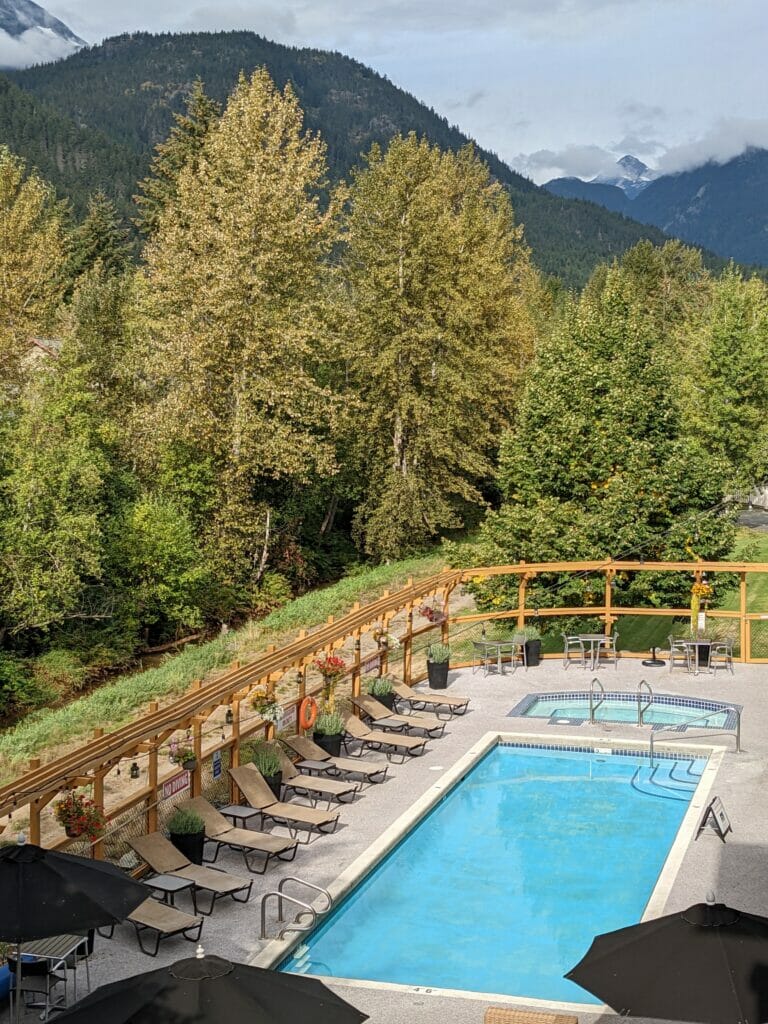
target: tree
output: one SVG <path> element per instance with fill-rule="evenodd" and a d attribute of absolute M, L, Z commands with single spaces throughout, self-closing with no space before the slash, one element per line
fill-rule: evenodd
<path fill-rule="evenodd" d="M 66 242 L 62 225 L 62 212 L 51 187 L 35 174 L 26 174 L 24 163 L 0 145 L 0 403 L 16 400 L 21 384 L 24 360 L 29 350 L 29 337 L 49 332 L 56 309 L 63 295 L 65 283 L 62 268 L 66 260 Z"/>
<path fill-rule="evenodd" d="M 145 379 L 156 382 L 148 417 L 159 443 L 151 454 L 162 478 L 172 480 L 177 493 L 207 495 L 197 510 L 198 522 L 224 579 L 247 589 L 257 585 L 268 565 L 278 521 L 276 496 L 286 485 L 306 483 L 314 475 L 334 472 L 333 454 L 327 435 L 332 396 L 315 378 L 321 325 L 317 308 L 322 257 L 328 253 L 335 233 L 333 205 L 323 213 L 317 196 L 324 183 L 324 146 L 302 132 L 302 115 L 290 86 L 280 93 L 263 70 L 248 80 L 242 77 L 218 125 L 209 133 L 196 164 L 188 163 L 179 174 L 177 194 L 160 218 L 157 234 L 147 243 L 142 316 L 150 350 Z"/>
<path fill-rule="evenodd" d="M 467 512 L 484 507 L 483 480 L 492 474 L 492 456 L 499 430 L 509 422 L 515 399 L 515 385 L 533 347 L 534 325 L 526 298 L 536 287 L 521 229 L 516 227 L 508 197 L 469 146 L 458 154 L 445 153 L 412 135 L 395 138 L 385 154 L 375 146 L 353 179 L 340 277 L 348 313 L 342 328 L 352 390 L 359 402 L 354 428 L 358 439 L 356 463 L 364 481 L 364 493 L 355 525 L 368 553 L 381 558 L 394 557 L 423 545 L 447 529 L 462 526 Z"/>
<path fill-rule="evenodd" d="M 220 117 L 221 106 L 206 95 L 201 79 L 197 78 L 188 97 L 186 114 L 174 114 L 175 123 L 166 141 L 158 145 L 150 169 L 150 175 L 139 182 L 140 194 L 134 197 L 139 210 L 136 222 L 141 232 L 150 235 L 157 230 L 161 214 L 176 197 L 180 171 L 189 164 L 194 171 L 207 136 Z"/>
<path fill-rule="evenodd" d="M 99 190 L 89 198 L 87 215 L 81 224 L 73 231 L 72 240 L 71 273 L 74 280 L 99 263 L 107 274 L 121 274 L 125 271 L 130 261 L 131 248 L 128 238 L 128 233 L 121 220 L 113 203 L 103 191 Z"/>
<path fill-rule="evenodd" d="M 489 515 L 483 527 L 484 557 L 497 562 L 601 559 L 641 556 L 649 560 L 718 558 L 727 552 L 733 539 L 732 523 L 720 504 L 725 492 L 725 466 L 686 430 L 677 400 L 674 363 L 664 339 L 658 337 L 654 318 L 636 298 L 635 282 L 618 266 L 602 275 L 602 284 L 572 304 L 559 328 L 541 345 L 526 381 L 514 430 L 505 435 L 500 454 L 499 482 L 505 497 L 501 509 Z M 618 583 L 636 600 L 662 601 L 664 584 L 687 597 L 680 580 L 666 577 L 666 585 L 645 573 Z M 574 604 L 582 604 L 591 581 L 570 579 Z M 553 602 L 538 580 L 532 598 L 542 605 Z"/>

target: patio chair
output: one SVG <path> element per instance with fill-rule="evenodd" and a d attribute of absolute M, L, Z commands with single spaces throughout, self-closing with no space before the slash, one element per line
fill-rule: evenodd
<path fill-rule="evenodd" d="M 314 806 L 318 798 L 327 799 L 329 809 L 333 799 L 341 802 L 351 802 L 360 791 L 361 783 L 353 781 L 342 781 L 334 779 L 320 779 L 303 773 L 296 768 L 291 760 L 282 750 L 278 749 L 277 754 L 281 766 L 283 787 L 287 791 L 293 790 L 297 795 L 305 797 L 311 801 Z"/>
<path fill-rule="evenodd" d="M 335 831 L 339 820 L 339 812 L 324 811 L 288 802 L 276 801 L 274 795 L 259 770 L 251 763 L 227 770 L 250 807 L 259 810 L 263 819 L 270 819 L 287 828 L 292 838 L 297 837 L 300 830 L 306 830 L 306 844 L 310 841 L 312 834 L 329 834 Z"/>
<path fill-rule="evenodd" d="M 272 859 L 290 862 L 295 858 L 298 844 L 295 840 L 247 829 L 237 828 L 206 799 L 198 797 L 180 803 L 178 807 L 190 810 L 199 815 L 204 822 L 206 842 L 215 844 L 214 856 L 206 859 L 210 862 L 215 862 L 222 846 L 242 853 L 246 868 L 253 873 L 264 874 Z M 260 869 L 253 866 L 252 859 L 255 856 L 264 860 Z"/>
<path fill-rule="evenodd" d="M 685 666 L 688 672 L 692 672 L 691 649 L 682 639 L 670 635 L 668 638 L 670 648 L 669 653 L 669 664 L 668 669 L 671 674 L 676 661 L 682 662 Z"/>
<path fill-rule="evenodd" d="M 583 669 L 587 665 L 585 648 L 584 643 L 579 636 L 562 633 L 564 647 L 563 652 L 563 666 L 566 670 L 570 663 L 578 659 L 579 664 Z"/>
<path fill-rule="evenodd" d="M 709 667 L 709 671 L 714 675 L 719 667 L 734 673 L 733 658 L 733 652 L 734 640 L 726 640 L 724 641 L 713 642 L 710 648 Z"/>
<path fill-rule="evenodd" d="M 597 643 L 595 654 L 595 668 L 599 667 L 599 664 L 612 662 L 617 669 L 618 665 L 618 654 L 617 643 L 620 635 L 616 632 L 611 635 L 608 635 Z"/>
<path fill-rule="evenodd" d="M 203 921 L 202 916 L 189 914 L 154 898 L 149 897 L 129 914 L 126 920 L 134 926 L 139 947 L 142 952 L 152 957 L 157 955 L 161 943 L 164 939 L 180 935 L 189 941 L 198 942 L 201 936 Z M 99 934 L 106 938 L 112 938 L 115 925 L 98 929 Z M 148 935 L 152 934 L 153 946 L 149 946 L 144 942 Z"/>
<path fill-rule="evenodd" d="M 379 783 L 385 780 L 388 770 L 388 766 L 374 763 L 367 763 L 358 758 L 354 760 L 350 758 L 334 757 L 308 737 L 298 736 L 283 738 L 283 742 L 304 760 L 313 762 L 317 765 L 324 764 L 323 773 L 332 776 L 359 776 L 363 782 L 372 783 Z M 315 770 L 321 770 L 318 766 Z"/>
<path fill-rule="evenodd" d="M 421 691 L 417 691 L 405 683 L 395 682 L 393 688 L 397 702 L 404 701 L 410 707 L 416 710 L 434 709 L 439 718 L 441 714 L 440 708 L 445 708 L 449 717 L 453 715 L 463 715 L 467 710 L 470 698 L 450 695 L 442 695 Z"/>
<path fill-rule="evenodd" d="M 414 730 L 418 730 L 431 738 L 439 738 L 444 734 L 446 723 L 433 714 L 421 712 L 417 712 L 407 715 L 399 715 L 393 712 L 383 704 L 370 695 L 361 695 L 352 699 L 352 704 L 365 716 L 382 729 L 410 733 Z"/>
<path fill-rule="evenodd" d="M 348 751 L 350 739 L 358 741 L 361 745 L 357 756 L 361 756 L 364 749 L 382 750 L 390 761 L 395 755 L 401 756 L 401 763 L 405 761 L 408 756 L 418 756 L 424 753 L 426 748 L 427 737 L 423 737 L 395 734 L 378 729 L 371 729 L 351 713 L 345 717 L 345 727 L 344 746 Z"/>
<path fill-rule="evenodd" d="M 490 1007 L 485 1010 L 484 1024 L 578 1024 L 578 1017 L 574 1016 L 557 1014 L 552 1012 L 542 1012 L 494 1007 Z"/>
<path fill-rule="evenodd" d="M 193 900 L 195 912 L 208 916 L 212 913 L 217 900 L 230 896 L 235 902 L 244 903 L 248 901 L 252 893 L 253 880 L 246 880 L 217 868 L 193 864 L 161 833 L 156 832 L 129 840 L 129 844 L 156 874 L 166 874 L 188 880 L 193 882 Z M 199 908 L 198 892 L 206 892 L 210 894 L 211 901 L 207 910 Z"/>
<path fill-rule="evenodd" d="M 488 674 L 491 662 L 496 657 L 490 646 L 483 641 L 472 641 L 472 674 L 474 674 L 477 668 L 482 667 L 484 676 Z"/>

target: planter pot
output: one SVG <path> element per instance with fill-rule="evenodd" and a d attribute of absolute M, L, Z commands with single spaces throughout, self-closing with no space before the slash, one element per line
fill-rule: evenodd
<path fill-rule="evenodd" d="M 395 711 L 395 705 L 396 695 L 393 693 L 382 695 L 375 695 L 373 698 L 386 707 L 391 711 Z"/>
<path fill-rule="evenodd" d="M 280 800 L 282 779 L 282 771 L 279 771 L 272 775 L 264 775 L 264 778 L 275 797 L 278 801 Z"/>
<path fill-rule="evenodd" d="M 329 735 L 313 732 L 313 738 L 314 742 L 333 757 L 340 757 L 342 740 L 342 734 Z"/>
<path fill-rule="evenodd" d="M 432 689 L 445 689 L 447 686 L 449 667 L 449 662 L 431 662 L 427 661 L 427 667 L 429 686 Z"/>
<path fill-rule="evenodd" d="M 541 639 L 527 640 L 525 644 L 526 663 L 528 667 L 535 667 L 539 665 L 541 660 Z"/>
<path fill-rule="evenodd" d="M 182 769 L 192 772 L 196 770 L 197 766 L 197 762 L 196 758 L 192 758 L 186 760 L 182 762 Z"/>
<path fill-rule="evenodd" d="M 0 969 L 0 1001 L 7 999 L 9 997 L 11 984 L 11 973 L 7 965 L 3 965 Z"/>
<path fill-rule="evenodd" d="M 186 834 L 169 833 L 169 837 L 174 846 L 192 863 L 200 865 L 203 863 L 203 854 L 205 839 L 205 830 L 196 833 Z"/>
<path fill-rule="evenodd" d="M 68 838 L 78 838 L 82 833 L 71 826 L 65 824 L 65 833 Z"/>

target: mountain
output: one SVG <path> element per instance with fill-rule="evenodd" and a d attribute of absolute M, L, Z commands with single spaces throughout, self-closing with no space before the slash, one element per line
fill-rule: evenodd
<path fill-rule="evenodd" d="M 0 67 L 20 67 L 68 55 L 86 45 L 68 26 L 31 0 L 0 0 Z"/>
<path fill-rule="evenodd" d="M 643 223 L 650 224 L 687 242 L 704 247 L 724 258 L 751 265 L 768 266 L 768 150 L 751 148 L 743 154 L 725 163 L 709 162 L 693 170 L 656 177 L 633 197 L 625 190 L 596 181 L 587 182 L 573 178 L 561 178 L 550 181 L 543 187 L 558 197 L 587 200 Z"/>
<path fill-rule="evenodd" d="M 137 178 L 145 174 L 155 145 L 166 137 L 175 112 L 181 112 L 195 77 L 201 76 L 210 95 L 224 102 L 241 73 L 264 65 L 281 88 L 290 80 L 305 111 L 307 128 L 320 132 L 327 145 L 331 177 L 343 178 L 375 141 L 385 145 L 394 134 L 413 131 L 446 149 L 457 149 L 470 141 L 455 126 L 381 75 L 357 61 L 337 53 L 279 45 L 250 32 L 122 35 L 79 51 L 64 60 L 11 73 L 11 79 L 35 102 L 67 119 L 73 126 L 95 132 L 140 163 Z M 491 152 L 479 150 L 495 177 L 507 187 L 538 267 L 572 287 L 582 286 L 598 263 L 616 257 L 644 237 L 661 244 L 666 237 L 654 227 L 642 226 L 591 204 L 554 196 L 512 170 Z M 104 188 L 114 196 L 113 164 L 103 174 Z"/>
<path fill-rule="evenodd" d="M 651 169 L 642 161 L 631 155 L 626 155 L 617 161 L 616 167 L 620 169 L 612 175 L 599 175 L 591 180 L 595 183 L 608 185 L 617 187 L 629 197 L 633 199 L 652 181 L 658 177 L 658 172 Z"/>

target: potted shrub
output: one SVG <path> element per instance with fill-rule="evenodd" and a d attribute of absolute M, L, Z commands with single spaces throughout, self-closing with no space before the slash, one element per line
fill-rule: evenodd
<path fill-rule="evenodd" d="M 66 835 L 71 838 L 84 837 L 90 840 L 98 839 L 104 832 L 106 825 L 106 820 L 102 809 L 92 800 L 76 790 L 68 793 L 54 804 L 54 811 L 57 821 L 64 827 Z"/>
<path fill-rule="evenodd" d="M 189 861 L 195 864 L 202 864 L 205 839 L 205 829 L 203 819 L 194 811 L 184 808 L 176 808 L 169 820 L 167 825 L 170 839 L 176 848 L 187 857 Z"/>
<path fill-rule="evenodd" d="M 427 650 L 427 667 L 429 687 L 435 689 L 443 689 L 447 687 L 450 653 L 450 647 L 442 643 L 432 643 Z"/>
<path fill-rule="evenodd" d="M 366 692 L 392 711 L 395 705 L 395 696 L 393 686 L 393 681 L 390 675 L 364 677 L 364 681 Z"/>
<path fill-rule="evenodd" d="M 194 771 L 197 767 L 197 762 L 194 748 L 188 743 L 172 741 L 170 745 L 170 760 L 175 763 L 181 765 L 185 770 Z"/>
<path fill-rule="evenodd" d="M 280 799 L 281 792 L 282 772 L 277 751 L 272 744 L 266 742 L 257 744 L 253 751 L 252 761 L 266 780 L 276 799 Z"/>
<path fill-rule="evenodd" d="M 341 754 L 341 747 L 344 730 L 344 722 L 342 716 L 336 712 L 325 711 L 318 716 L 314 724 L 313 741 L 332 756 L 337 757 Z"/>
<path fill-rule="evenodd" d="M 531 625 L 527 625 L 515 634 L 514 640 L 524 642 L 525 652 L 525 662 L 528 667 L 535 667 L 539 665 L 541 660 L 541 631 L 536 627 Z"/>

